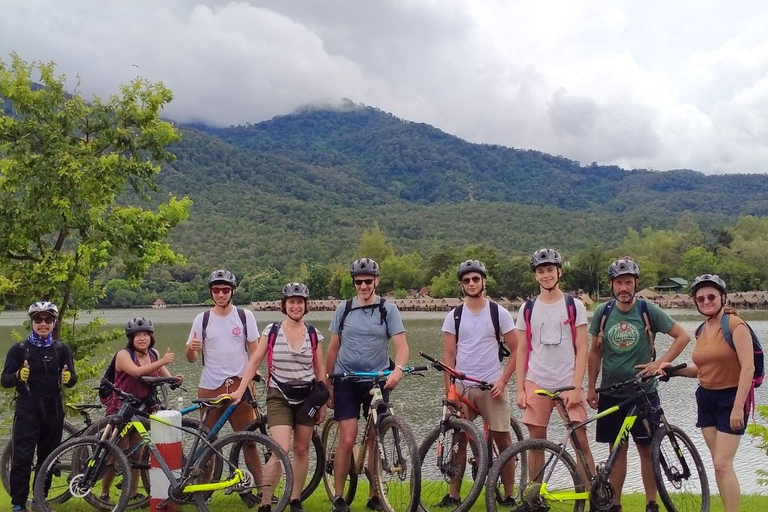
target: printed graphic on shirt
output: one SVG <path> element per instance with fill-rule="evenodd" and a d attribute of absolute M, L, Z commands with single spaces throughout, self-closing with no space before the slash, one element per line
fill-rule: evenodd
<path fill-rule="evenodd" d="M 639 330 L 633 325 L 624 321 L 621 321 L 614 325 L 606 332 L 605 339 L 619 352 L 627 352 L 637 345 L 640 334 Z"/>
<path fill-rule="evenodd" d="M 240 337 L 242 334 L 242 328 L 238 326 L 234 326 L 231 332 L 233 336 L 236 337 Z"/>

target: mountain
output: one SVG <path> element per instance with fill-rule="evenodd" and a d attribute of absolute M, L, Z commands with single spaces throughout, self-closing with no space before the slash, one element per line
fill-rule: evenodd
<path fill-rule="evenodd" d="M 255 268 L 267 264 L 279 269 L 302 262 L 348 261 L 362 232 L 377 222 L 399 249 L 427 254 L 436 247 L 482 243 L 508 253 L 527 253 L 540 245 L 553 245 L 567 250 L 583 248 L 594 242 L 614 246 L 630 227 L 672 227 L 683 212 L 691 212 L 704 230 L 719 228 L 741 215 L 768 215 L 768 175 L 707 175 L 689 170 L 656 171 L 623 169 L 613 166 L 581 166 L 578 162 L 536 151 L 470 143 L 425 124 L 406 121 L 374 108 L 351 105 L 343 109 L 306 109 L 257 124 L 224 128 L 196 125 L 182 126 L 183 140 L 173 148 L 179 160 L 165 167 L 158 179 L 163 192 L 190 196 L 195 202 L 190 221 L 174 234 L 173 245 L 197 264 Z"/>

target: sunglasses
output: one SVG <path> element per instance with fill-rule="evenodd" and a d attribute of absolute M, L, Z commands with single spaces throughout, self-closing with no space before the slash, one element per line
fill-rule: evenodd
<path fill-rule="evenodd" d="M 367 285 L 371 285 L 374 281 L 374 279 L 367 279 L 356 279 L 355 278 L 354 283 L 356 286 L 360 286 L 364 284 Z"/>
<path fill-rule="evenodd" d="M 695 299 L 697 303 L 702 304 L 706 302 L 714 302 L 717 297 L 717 295 L 713 294 L 709 294 L 707 295 L 697 296 Z"/>
<path fill-rule="evenodd" d="M 224 295 L 231 293 L 232 289 L 233 288 L 227 287 L 212 287 L 211 289 L 211 293 L 214 294 L 226 294 Z"/>
<path fill-rule="evenodd" d="M 43 317 L 41 316 L 37 316 L 32 319 L 35 324 L 39 324 L 43 323 L 48 324 L 52 324 L 55 322 L 55 318 L 48 316 Z"/>
<path fill-rule="evenodd" d="M 470 277 L 466 277 L 461 280 L 464 285 L 471 283 L 469 282 L 476 283 L 480 282 L 482 278 L 478 276 L 474 276 Z"/>

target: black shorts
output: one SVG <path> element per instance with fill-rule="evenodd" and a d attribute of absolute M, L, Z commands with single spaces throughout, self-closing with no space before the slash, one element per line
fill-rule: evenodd
<path fill-rule="evenodd" d="M 611 414 L 597 420 L 596 425 L 596 441 L 604 443 L 613 443 L 616 439 L 620 431 L 629 409 L 632 405 L 630 404 Z M 636 445 L 650 445 L 652 441 L 652 435 L 660 423 L 660 413 L 654 412 L 648 419 L 651 430 L 650 436 L 642 422 L 638 419 L 635 423 L 630 431 Z M 609 408 L 619 404 L 627 398 L 618 398 L 603 394 L 602 393 L 599 397 L 598 413 L 605 411 Z M 658 408 L 660 404 L 659 395 L 655 392 L 651 392 L 647 395 L 651 404 L 654 408 Z"/>
<path fill-rule="evenodd" d="M 748 421 L 748 410 L 744 410 L 744 426 L 742 429 L 735 431 L 730 428 L 730 417 L 738 387 L 736 387 L 719 390 L 708 390 L 700 386 L 696 390 L 696 397 L 698 408 L 698 414 L 696 426 L 700 428 L 715 427 L 717 431 L 735 435 L 744 435 Z"/>
<path fill-rule="evenodd" d="M 339 379 L 334 379 L 333 388 L 334 412 L 334 417 L 337 421 L 354 418 L 359 420 L 361 407 L 366 418 L 373 396 L 369 393 L 373 387 L 373 383 Z M 389 400 L 389 390 L 381 389 L 385 402 Z"/>

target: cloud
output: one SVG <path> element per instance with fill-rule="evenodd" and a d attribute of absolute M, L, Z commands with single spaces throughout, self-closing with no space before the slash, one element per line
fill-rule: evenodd
<path fill-rule="evenodd" d="M 10 0 L 0 21 L 0 56 L 16 51 L 26 60 L 54 61 L 75 87 L 75 75 L 81 75 L 80 93 L 108 96 L 137 75 L 167 84 L 176 97 L 165 113 L 173 119 L 223 125 L 262 121 L 311 103 L 335 103 L 344 98 L 383 109 L 405 119 L 427 123 L 471 141 L 542 150 L 588 163 L 615 164 L 630 168 L 691 168 L 707 172 L 767 172 L 768 130 L 768 11 L 761 2 L 746 0 L 723 1 L 633 2 L 626 0 L 563 0 L 515 2 L 500 0 L 393 0 L 385 2 L 338 0 L 187 1 L 183 0 L 112 2 L 37 0 Z"/>

